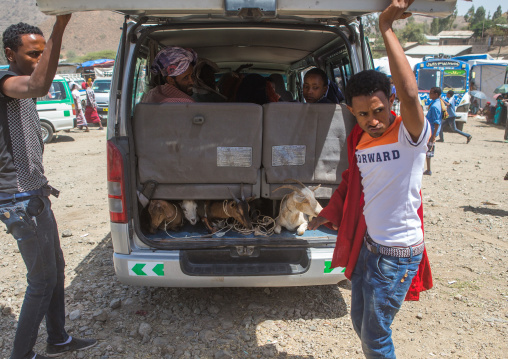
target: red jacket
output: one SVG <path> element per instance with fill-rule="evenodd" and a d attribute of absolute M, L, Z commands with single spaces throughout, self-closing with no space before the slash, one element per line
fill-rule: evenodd
<path fill-rule="evenodd" d="M 333 194 L 328 205 L 321 211 L 320 216 L 331 221 L 327 225 L 331 228 L 332 223 L 339 228 L 334 252 L 331 267 L 346 267 L 345 276 L 350 279 L 356 264 L 367 228 L 363 213 L 364 199 L 363 189 L 361 183 L 361 175 L 356 160 L 355 151 L 364 131 L 356 124 L 347 140 L 349 168 L 342 173 L 342 181 L 337 189 Z M 419 300 L 419 292 L 432 288 L 432 276 L 426 250 L 424 250 L 422 259 L 417 274 L 414 278 L 406 296 L 406 300 Z M 418 210 L 418 214 L 422 222 L 423 231 L 423 204 Z"/>

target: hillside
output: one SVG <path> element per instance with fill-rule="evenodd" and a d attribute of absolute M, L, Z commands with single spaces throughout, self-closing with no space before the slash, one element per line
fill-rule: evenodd
<path fill-rule="evenodd" d="M 74 13 L 65 33 L 61 53 L 64 58 L 68 57 L 68 53 L 73 53 L 78 56 L 97 51 L 104 50 L 111 50 L 116 51 L 121 33 L 121 28 L 123 21 L 123 16 L 119 14 L 111 12 L 85 12 L 83 13 Z M 50 36 L 55 17 L 45 15 L 38 10 L 34 0 L 0 0 L 0 33 L 1 35 L 8 26 L 22 21 L 40 27 L 46 37 Z M 2 55 L 0 58 L 0 64 L 6 64 L 5 60 Z"/>

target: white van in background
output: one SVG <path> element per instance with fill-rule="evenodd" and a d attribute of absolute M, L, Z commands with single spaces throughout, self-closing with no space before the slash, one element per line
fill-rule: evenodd
<path fill-rule="evenodd" d="M 44 143 L 51 142 L 55 133 L 59 131 L 73 129 L 76 125 L 75 110 L 72 96 L 67 81 L 62 77 L 56 76 L 53 81 L 47 95 L 37 99 L 37 111 L 39 115 Z"/>

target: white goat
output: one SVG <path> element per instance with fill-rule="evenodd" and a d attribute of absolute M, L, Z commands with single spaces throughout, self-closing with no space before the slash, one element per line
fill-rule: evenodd
<path fill-rule="evenodd" d="M 198 207 L 196 202 L 192 200 L 182 200 L 184 201 L 180 202 L 180 206 L 183 210 L 184 216 L 191 224 L 192 225 L 196 225 L 199 219 L 197 213 L 197 207 Z"/>
<path fill-rule="evenodd" d="M 322 207 L 316 199 L 314 193 L 320 186 L 309 188 L 299 181 L 291 179 L 284 182 L 298 182 L 302 187 L 301 189 L 291 185 L 284 185 L 273 191 L 285 188 L 293 190 L 290 194 L 286 195 L 281 202 L 280 211 L 275 224 L 274 232 L 278 234 L 281 232 L 282 227 L 284 227 L 291 231 L 297 230 L 297 235 L 303 235 L 307 229 L 308 223 L 313 218 L 318 216 L 322 209 Z"/>

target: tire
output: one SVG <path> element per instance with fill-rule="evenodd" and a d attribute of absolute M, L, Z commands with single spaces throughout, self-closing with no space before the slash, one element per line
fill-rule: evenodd
<path fill-rule="evenodd" d="M 463 131 L 464 123 L 465 122 L 460 121 L 462 122 L 456 122 L 456 126 L 459 131 Z"/>
<path fill-rule="evenodd" d="M 43 140 L 44 143 L 48 143 L 52 141 L 54 134 L 54 133 L 53 129 L 51 125 L 45 122 L 41 122 L 41 128 Z"/>

